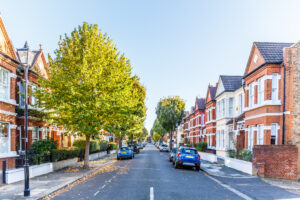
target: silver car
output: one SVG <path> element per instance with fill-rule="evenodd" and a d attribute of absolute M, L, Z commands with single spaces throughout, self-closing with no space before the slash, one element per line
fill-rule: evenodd
<path fill-rule="evenodd" d="M 169 151 L 169 147 L 167 145 L 163 144 L 159 146 L 159 148 L 160 152 L 164 151 L 168 152 Z"/>

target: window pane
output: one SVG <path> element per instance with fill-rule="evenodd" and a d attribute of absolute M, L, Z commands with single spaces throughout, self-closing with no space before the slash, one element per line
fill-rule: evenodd
<path fill-rule="evenodd" d="M 0 122 L 0 153 L 8 153 L 9 149 L 8 150 L 9 146 L 9 139 L 8 130 L 9 132 L 8 127 L 8 123 L 6 123 Z"/>

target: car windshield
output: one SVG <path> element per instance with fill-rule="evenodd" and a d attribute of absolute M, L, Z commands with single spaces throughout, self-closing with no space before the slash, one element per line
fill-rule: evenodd
<path fill-rule="evenodd" d="M 173 148 L 172 151 L 174 154 L 177 150 L 177 148 Z"/>
<path fill-rule="evenodd" d="M 127 147 L 123 147 L 119 150 L 122 151 L 128 151 L 130 149 Z"/>
<path fill-rule="evenodd" d="M 163 144 L 164 145 L 160 145 L 163 147 L 167 147 L 167 145 Z"/>
<path fill-rule="evenodd" d="M 181 153 L 190 154 L 197 154 L 198 153 L 197 150 L 193 149 L 185 149 L 184 147 L 181 151 L 183 152 Z"/>

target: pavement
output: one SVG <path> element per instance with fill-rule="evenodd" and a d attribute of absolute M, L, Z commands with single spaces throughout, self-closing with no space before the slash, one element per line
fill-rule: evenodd
<path fill-rule="evenodd" d="M 80 166 L 84 163 L 78 163 L 78 165 L 73 167 L 60 170 L 44 175 L 36 177 L 30 179 L 30 184 L 31 196 L 27 198 L 23 197 L 24 185 L 24 181 L 21 181 L 7 185 L 0 185 L 0 199 L 3 200 L 27 199 L 29 200 L 36 199 L 40 199 L 65 187 L 73 184 L 80 181 L 80 179 L 84 179 L 84 178 L 92 175 L 98 172 L 99 169 L 111 164 L 111 163 L 115 161 L 115 155 L 110 155 L 112 156 L 107 156 L 100 160 L 96 161 L 90 161 L 90 170 L 85 170 Z"/>
<path fill-rule="evenodd" d="M 139 154 L 137 154 L 133 160 L 123 160 L 113 163 L 105 173 L 98 174 L 78 184 L 50 197 L 55 200 L 76 199 L 82 200 L 86 199 L 117 200 L 198 200 L 210 199 L 217 200 L 231 199 L 229 200 L 242 199 L 250 200 L 259 199 L 265 200 L 272 199 L 289 199 L 291 200 L 300 199 L 300 193 L 295 190 L 291 191 L 273 184 L 268 183 L 260 178 L 254 177 L 223 166 L 202 161 L 202 170 L 198 172 L 188 168 L 178 169 L 174 169 L 173 165 L 168 161 L 168 153 L 157 151 L 153 145 L 147 145 L 146 149 Z"/>

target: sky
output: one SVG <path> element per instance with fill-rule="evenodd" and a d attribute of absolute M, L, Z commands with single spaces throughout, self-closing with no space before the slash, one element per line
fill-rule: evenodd
<path fill-rule="evenodd" d="M 21 48 L 27 40 L 31 49 L 38 49 L 40 43 L 45 53 L 52 54 L 56 48 L 60 35 L 69 34 L 84 21 L 94 24 L 98 24 L 101 30 L 109 35 L 117 46 L 131 61 L 134 73 L 139 76 L 142 84 L 146 87 L 147 93 L 146 105 L 147 109 L 146 128 L 150 130 L 155 119 L 155 107 L 161 98 L 171 96 L 180 96 L 185 102 L 187 111 L 194 104 L 196 96 L 205 97 L 208 84 L 215 84 L 218 80 L 219 75 L 243 75 L 253 41 L 284 42 L 296 42 L 300 40 L 300 0 L 253 0 L 249 1 L 233 0 L 217 0 L 213 1 L 191 0 L 187 1 L 183 0 L 90 0 L 28 0 L 24 1 L 0 0 L 0 10 L 9 35 L 15 48 Z"/>

